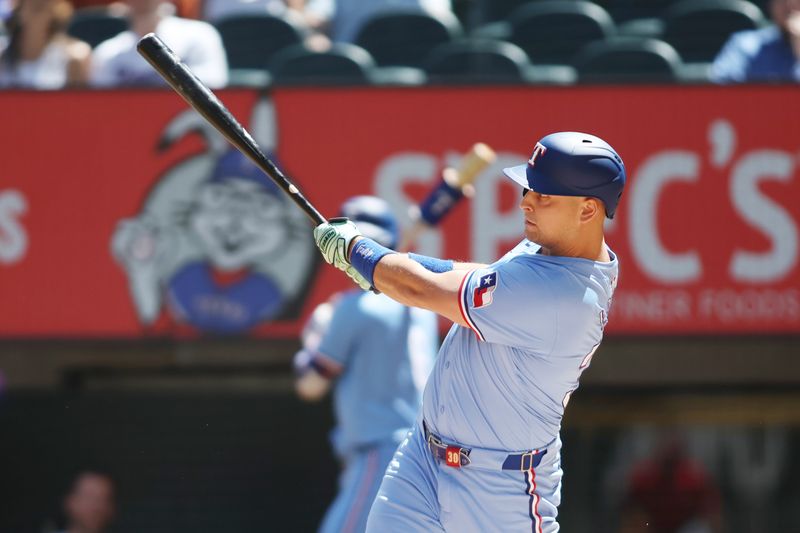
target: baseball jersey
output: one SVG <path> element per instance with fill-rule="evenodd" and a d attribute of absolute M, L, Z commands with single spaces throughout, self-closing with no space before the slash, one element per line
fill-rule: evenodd
<path fill-rule="evenodd" d="M 227 84 L 228 78 L 227 58 L 220 35 L 215 28 L 206 22 L 169 16 L 159 22 L 155 32 L 207 86 L 213 89 L 223 87 Z M 130 30 L 121 33 L 99 44 L 92 53 L 92 64 L 89 81 L 91 86 L 98 87 L 162 85 L 166 84 L 160 76 L 136 50 L 136 45 L 141 36 Z"/>
<path fill-rule="evenodd" d="M 423 413 L 427 425 L 444 439 L 461 445 L 502 450 L 527 450 L 542 447 L 557 438 L 563 413 L 571 394 L 577 387 L 580 374 L 588 365 L 601 340 L 617 278 L 618 266 L 616 256 L 609 250 L 611 262 L 598 262 L 587 259 L 541 255 L 539 245 L 525 240 L 493 265 L 470 272 L 463 281 L 460 292 L 461 314 L 470 327 L 453 325 L 443 343 L 424 394 Z"/>
<path fill-rule="evenodd" d="M 337 425 L 332 437 L 334 447 L 341 456 L 361 447 L 391 440 L 400 442 L 418 415 L 424 383 L 432 368 L 438 342 L 436 316 L 430 312 L 404 306 L 383 295 L 356 290 L 344 293 L 336 302 L 332 318 L 315 355 L 339 373 L 333 394 L 334 406 Z"/>

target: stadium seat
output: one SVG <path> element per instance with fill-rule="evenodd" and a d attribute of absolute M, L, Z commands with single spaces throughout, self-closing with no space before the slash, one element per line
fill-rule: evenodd
<path fill-rule="evenodd" d="M 455 16 L 448 17 L 440 16 L 435 17 L 419 12 L 397 12 L 380 14 L 367 21 L 357 35 L 355 43 L 368 51 L 379 66 L 407 66 L 421 68 L 429 52 L 438 45 L 452 41 L 461 35 L 461 26 Z"/>
<path fill-rule="evenodd" d="M 530 63 L 524 51 L 517 46 L 510 43 L 486 40 L 464 40 L 441 45 L 432 50 L 424 65 L 430 82 L 437 83 L 519 83 L 525 81 L 525 71 L 530 67 Z"/>
<path fill-rule="evenodd" d="M 596 3 L 606 9 L 618 26 L 629 21 L 645 19 L 650 19 L 659 17 L 661 13 L 671 5 L 680 0 L 595 0 Z"/>
<path fill-rule="evenodd" d="M 744 0 L 683 0 L 668 8 L 664 14 L 664 30 L 661 38 L 672 45 L 686 63 L 711 62 L 732 33 L 743 30 L 760 28 L 766 23 L 761 11 L 757 6 Z"/>
<path fill-rule="evenodd" d="M 276 53 L 285 48 L 302 43 L 303 38 L 302 31 L 298 26 L 284 19 L 267 15 L 249 15 L 228 17 L 215 22 L 215 26 L 220 33 L 227 53 L 229 69 L 251 69 L 264 70 L 269 62 Z"/>
<path fill-rule="evenodd" d="M 582 0 L 550 0 L 530 3 L 519 8 L 510 15 L 511 34 L 509 40 L 523 49 L 534 64 L 571 64 L 576 53 L 589 42 L 607 39 L 615 34 L 615 25 L 609 14 L 601 6 Z"/>
<path fill-rule="evenodd" d="M 365 84 L 369 82 L 369 73 L 375 66 L 374 60 L 366 50 L 354 45 L 343 43 L 335 43 L 330 50 L 323 52 L 312 51 L 303 45 L 298 45 L 285 49 L 274 56 L 268 67 L 272 75 L 275 84 L 294 85 L 322 85 L 338 84 L 353 85 Z"/>
<path fill-rule="evenodd" d="M 674 48 L 665 42 L 653 39 L 619 38 L 589 43 L 576 57 L 575 64 L 580 82 L 597 83 L 620 82 L 624 83 L 637 82 L 673 82 L 677 80 L 680 72 L 681 60 Z"/>
<path fill-rule="evenodd" d="M 106 8 L 83 8 L 75 11 L 72 16 L 68 25 L 67 30 L 68 34 L 87 43 L 93 48 L 102 42 L 128 29 L 128 21 L 124 17 L 110 14 Z"/>
<path fill-rule="evenodd" d="M 525 4 L 536 0 L 477 0 L 474 8 L 475 12 L 475 17 L 482 23 L 487 23 L 499 21 L 507 19 L 514 10 Z"/>

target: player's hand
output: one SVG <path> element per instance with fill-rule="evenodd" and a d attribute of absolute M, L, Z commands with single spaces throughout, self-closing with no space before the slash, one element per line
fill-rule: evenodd
<path fill-rule="evenodd" d="M 355 224 L 351 221 L 345 218 L 334 218 L 327 222 L 321 224 L 314 229 L 314 239 L 324 258 L 328 263 L 341 270 L 346 272 L 350 264 L 348 256 L 350 245 L 355 238 L 361 236 Z"/>
<path fill-rule="evenodd" d="M 368 280 L 361 275 L 354 267 L 350 266 L 344 271 L 362 290 L 367 291 L 371 289 L 372 287 Z"/>
<path fill-rule="evenodd" d="M 348 254 L 350 246 L 353 240 L 361 235 L 354 223 L 346 218 L 335 218 L 316 227 L 314 231 L 314 237 L 317 245 L 326 261 L 344 272 L 363 290 L 371 290 L 371 284 L 358 272 L 350 264 Z"/>

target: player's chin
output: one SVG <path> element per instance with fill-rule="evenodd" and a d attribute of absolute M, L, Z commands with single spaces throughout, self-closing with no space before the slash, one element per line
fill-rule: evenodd
<path fill-rule="evenodd" d="M 525 221 L 524 225 L 524 229 L 525 237 L 529 240 L 534 242 L 538 242 L 538 240 L 540 233 L 538 226 L 530 222 Z"/>

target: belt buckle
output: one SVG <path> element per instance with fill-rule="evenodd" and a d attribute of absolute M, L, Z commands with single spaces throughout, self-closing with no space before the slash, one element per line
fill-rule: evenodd
<path fill-rule="evenodd" d="M 444 459 L 447 466 L 458 468 L 462 466 L 466 466 L 470 464 L 469 451 L 457 446 L 446 444 L 432 433 L 428 433 L 427 438 L 428 447 L 434 456 Z M 444 452 L 442 457 L 439 452 Z"/>
<path fill-rule="evenodd" d="M 521 455 L 520 466 L 520 471 L 526 471 L 532 469 L 534 466 L 534 462 L 535 452 L 528 452 Z M 526 464 L 526 458 L 527 460 L 527 467 Z"/>
<path fill-rule="evenodd" d="M 444 443 L 432 433 L 428 433 L 427 437 L 427 441 L 429 446 L 432 450 L 435 448 L 443 448 L 447 446 Z"/>
<path fill-rule="evenodd" d="M 539 465 L 543 457 L 547 452 L 546 448 L 525 453 L 520 456 L 520 470 L 524 471 L 532 469 Z M 527 466 L 526 463 L 526 457 L 527 459 Z"/>

